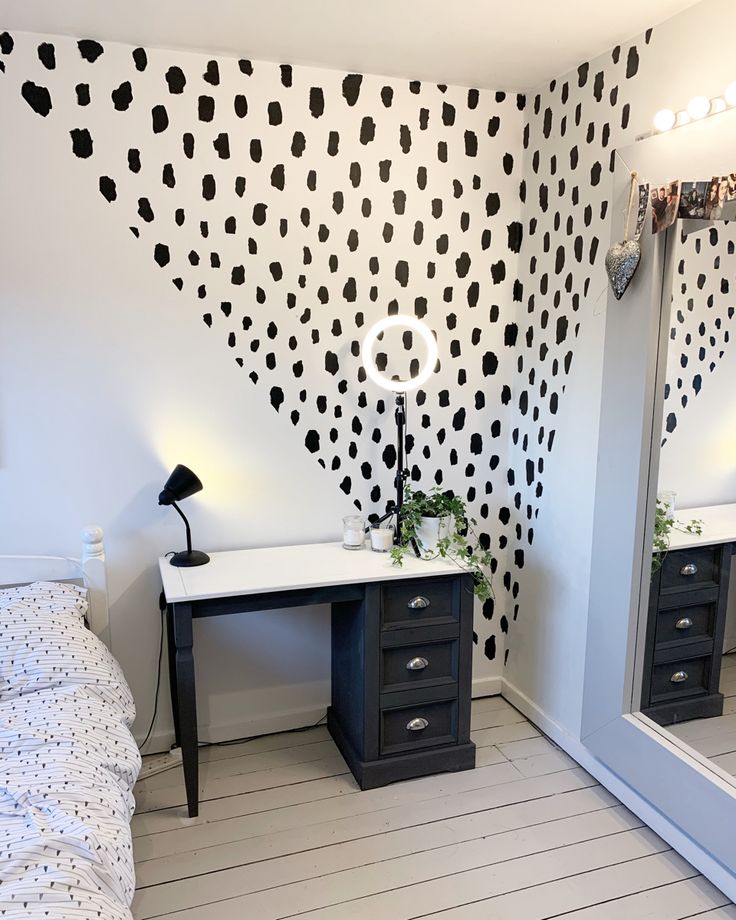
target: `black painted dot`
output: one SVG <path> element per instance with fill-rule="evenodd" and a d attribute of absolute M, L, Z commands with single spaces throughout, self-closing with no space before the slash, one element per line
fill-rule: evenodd
<path fill-rule="evenodd" d="M 152 119 L 152 128 L 154 133 L 161 133 L 166 130 L 169 124 L 168 115 L 165 106 L 158 104 L 153 107 L 151 115 Z"/>
<path fill-rule="evenodd" d="M 159 266 L 163 268 L 169 263 L 170 259 L 169 247 L 167 245 L 160 243 L 156 243 L 154 250 L 154 259 Z"/>
<path fill-rule="evenodd" d="M 237 94 L 234 99 L 234 108 L 236 115 L 240 118 L 244 118 L 248 112 L 248 105 L 246 97 L 241 94 Z M 210 120 L 212 119 L 202 119 L 200 114 L 201 120 Z"/>
<path fill-rule="evenodd" d="M 627 79 L 633 77 L 637 74 L 639 67 L 639 57 L 636 45 L 630 47 L 627 58 L 627 62 L 626 75 Z"/>
<path fill-rule="evenodd" d="M 217 152 L 220 159 L 228 159 L 230 155 L 229 138 L 227 133 L 220 133 L 217 138 L 213 142 L 213 147 Z"/>
<path fill-rule="evenodd" d="M 140 172 L 141 168 L 141 162 L 139 149 L 134 148 L 129 148 L 127 156 L 129 170 L 134 173 Z"/>
<path fill-rule="evenodd" d="M 393 99 L 394 92 L 392 87 L 388 86 L 383 86 L 381 90 L 381 98 L 383 105 L 387 108 L 391 107 Z"/>
<path fill-rule="evenodd" d="M 320 448 L 320 437 L 318 432 L 311 428 L 307 433 L 305 439 L 305 446 L 310 453 L 316 453 Z"/>
<path fill-rule="evenodd" d="M 312 117 L 317 118 L 321 117 L 324 112 L 324 96 L 322 88 L 318 87 L 311 87 L 309 94 L 309 107 Z"/>
<path fill-rule="evenodd" d="M 90 104 L 90 96 L 89 85 L 85 83 L 79 83 L 75 88 L 77 99 L 77 104 L 80 106 L 86 106 Z"/>
<path fill-rule="evenodd" d="M 88 39 L 84 39 L 77 42 L 78 49 L 82 58 L 90 63 L 94 63 L 104 52 L 103 46 L 97 41 Z M 133 52 L 134 59 L 137 52 Z"/>
<path fill-rule="evenodd" d="M 56 67 L 55 50 L 54 45 L 50 43 L 45 42 L 40 44 L 39 45 L 37 51 L 39 59 L 45 68 L 52 71 Z"/>
<path fill-rule="evenodd" d="M 354 106 L 358 100 L 362 81 L 363 78 L 361 74 L 349 74 L 343 79 L 342 86 L 342 94 L 349 106 Z"/>
<path fill-rule="evenodd" d="M 282 85 L 287 88 L 291 88 L 293 81 L 293 73 L 292 66 L 288 64 L 280 64 L 280 76 Z"/>
<path fill-rule="evenodd" d="M 211 85 L 215 86 L 219 85 L 220 81 L 219 69 L 217 61 L 213 60 L 210 60 L 207 65 L 205 73 L 203 75 L 204 80 Z"/>
<path fill-rule="evenodd" d="M 154 214 L 148 199 L 142 196 L 138 201 L 138 215 L 146 222 L 152 222 L 154 219 Z"/>
<path fill-rule="evenodd" d="M 81 129 L 72 129 L 70 133 L 72 141 L 72 148 L 74 155 L 80 158 L 87 158 L 91 156 L 93 152 L 93 142 L 89 130 L 85 128 Z"/>
<path fill-rule="evenodd" d="M 365 116 L 362 121 L 360 132 L 360 143 L 366 145 L 374 140 L 376 128 L 375 123 L 370 116 Z"/>
<path fill-rule="evenodd" d="M 14 45 L 14 41 L 11 35 L 6 31 L 0 33 L 0 53 L 7 55 L 12 52 Z"/>
<path fill-rule="evenodd" d="M 165 77 L 170 94 L 179 94 L 183 93 L 186 83 L 186 78 L 184 73 L 180 67 L 176 66 L 171 66 L 167 71 Z"/>
<path fill-rule="evenodd" d="M 99 182 L 99 189 L 104 198 L 109 202 L 115 201 L 117 197 L 116 184 L 114 180 L 107 176 L 101 176 Z"/>
<path fill-rule="evenodd" d="M 204 199 L 209 201 L 214 199 L 216 192 L 216 184 L 214 175 L 210 174 L 205 174 L 202 179 L 202 196 Z"/>
<path fill-rule="evenodd" d="M 212 97 L 205 95 L 200 95 L 198 101 L 198 117 L 201 122 L 210 122 L 214 119 L 215 106 L 215 102 Z"/>
<path fill-rule="evenodd" d="M 130 81 L 124 81 L 116 90 L 112 91 L 111 96 L 114 106 L 117 111 L 126 111 L 129 107 L 133 100 L 133 95 Z"/>
<path fill-rule="evenodd" d="M 21 90 L 21 95 L 34 112 L 44 117 L 48 115 L 52 108 L 52 103 L 50 93 L 45 87 L 37 85 L 31 81 L 27 81 L 23 83 Z"/>
<path fill-rule="evenodd" d="M 271 101 L 268 105 L 268 115 L 269 125 L 276 126 L 281 124 L 283 120 L 282 112 L 280 103 L 277 101 Z"/>
<path fill-rule="evenodd" d="M 148 65 L 148 56 L 143 48 L 136 48 L 133 52 L 133 61 L 135 65 L 135 69 L 141 73 L 145 70 Z"/>

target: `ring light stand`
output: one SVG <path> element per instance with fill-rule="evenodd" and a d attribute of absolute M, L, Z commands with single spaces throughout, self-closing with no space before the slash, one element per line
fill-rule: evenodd
<path fill-rule="evenodd" d="M 397 467 L 394 483 L 396 491 L 396 498 L 387 511 L 376 523 L 380 523 L 395 515 L 396 519 L 395 543 L 401 543 L 401 510 L 403 506 L 405 485 L 410 473 L 406 465 L 406 392 L 417 388 L 427 381 L 436 367 L 438 356 L 438 348 L 434 336 L 427 326 L 414 317 L 395 315 L 381 320 L 370 328 L 363 341 L 361 352 L 362 361 L 368 376 L 377 385 L 394 393 L 396 406 L 394 416 L 396 424 L 397 453 Z M 418 375 L 405 381 L 389 380 L 380 373 L 373 358 L 372 348 L 379 335 L 390 328 L 404 326 L 419 334 L 427 346 L 427 359 L 424 367 Z"/>

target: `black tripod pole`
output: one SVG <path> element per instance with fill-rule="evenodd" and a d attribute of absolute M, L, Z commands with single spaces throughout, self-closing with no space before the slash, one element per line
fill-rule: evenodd
<path fill-rule="evenodd" d="M 396 494 L 396 544 L 401 541 L 401 511 L 403 504 L 405 483 L 408 476 L 408 471 L 405 467 L 405 448 L 406 426 L 405 397 L 404 393 L 398 392 L 396 396 L 396 402 L 395 419 L 397 427 L 397 470 L 395 478 Z"/>

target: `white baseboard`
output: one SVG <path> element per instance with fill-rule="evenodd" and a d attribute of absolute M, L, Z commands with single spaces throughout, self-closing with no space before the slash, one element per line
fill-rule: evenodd
<path fill-rule="evenodd" d="M 685 833 L 594 757 L 581 742 L 566 731 L 525 695 L 506 679 L 502 679 L 502 695 L 537 727 L 602 784 L 606 788 L 726 895 L 736 902 L 736 876 Z"/>
<path fill-rule="evenodd" d="M 275 733 L 313 725 L 323 719 L 326 713 L 325 707 L 306 707 L 242 721 L 225 723 L 213 726 L 202 726 L 199 731 L 199 741 L 205 743 L 211 743 Z M 173 729 L 165 729 L 153 733 L 143 753 L 148 754 L 160 753 L 170 750 L 175 742 Z M 139 745 L 142 738 L 135 738 Z"/>
<path fill-rule="evenodd" d="M 201 742 L 218 742 L 233 739 L 280 732 L 313 725 L 325 716 L 325 708 L 309 708 L 295 709 L 258 718 L 201 728 L 199 733 Z M 169 751 L 176 741 L 172 729 L 162 729 L 153 733 L 143 753 L 147 755 L 160 753 Z M 503 678 L 498 676 L 474 679 L 472 683 L 472 698 L 498 695 L 502 693 Z M 142 737 L 136 737 L 136 742 L 140 744 Z"/>
<path fill-rule="evenodd" d="M 488 677 L 473 679 L 472 684 L 472 697 L 477 698 L 502 694 L 503 680 L 501 676 L 495 677 Z"/>

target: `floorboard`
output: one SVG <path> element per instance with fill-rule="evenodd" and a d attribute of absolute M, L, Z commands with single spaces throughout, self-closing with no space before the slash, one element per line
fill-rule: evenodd
<path fill-rule="evenodd" d="M 707 920 L 736 920 L 730 902 L 500 696 L 473 702 L 472 737 L 477 746 L 476 770 L 427 777 L 361 793 L 323 727 L 201 749 L 201 802 L 199 818 L 187 818 L 181 770 L 175 769 L 140 782 L 135 790 L 139 810 L 133 822 L 137 883 L 133 912 L 135 920 L 220 920 L 306 918 L 313 920 L 403 920 L 440 916 L 445 920 L 542 920 L 563 916 L 585 920 L 703 917 Z"/>
<path fill-rule="evenodd" d="M 720 692 L 725 695 L 723 715 L 712 718 L 693 720 L 667 727 L 669 732 L 711 761 L 729 776 L 736 777 L 736 654 L 723 655 L 720 685 Z"/>

